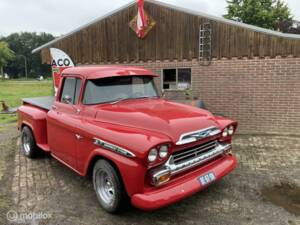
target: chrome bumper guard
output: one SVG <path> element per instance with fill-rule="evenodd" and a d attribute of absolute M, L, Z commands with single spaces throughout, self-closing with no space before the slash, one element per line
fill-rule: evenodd
<path fill-rule="evenodd" d="M 232 145 L 230 144 L 222 144 L 218 143 L 218 144 L 215 148 L 210 151 L 200 155 L 192 159 L 176 164 L 173 161 L 173 156 L 170 156 L 170 157 L 166 163 L 161 167 L 152 171 L 151 175 L 152 179 L 152 184 L 156 186 L 162 185 L 164 183 L 158 183 L 159 177 L 165 174 L 170 174 L 171 176 L 182 172 L 187 170 L 205 163 L 205 162 L 209 161 L 218 156 L 230 152 Z"/>

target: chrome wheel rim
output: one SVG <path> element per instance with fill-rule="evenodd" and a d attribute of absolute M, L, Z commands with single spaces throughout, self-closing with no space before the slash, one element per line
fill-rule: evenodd
<path fill-rule="evenodd" d="M 22 138 L 22 142 L 23 148 L 26 154 L 29 154 L 30 152 L 30 140 L 27 134 L 25 133 L 23 133 Z"/>
<path fill-rule="evenodd" d="M 110 177 L 108 175 L 105 171 L 98 171 L 96 174 L 96 190 L 101 199 L 105 204 L 110 205 L 112 204 L 115 198 L 115 189 Z"/>

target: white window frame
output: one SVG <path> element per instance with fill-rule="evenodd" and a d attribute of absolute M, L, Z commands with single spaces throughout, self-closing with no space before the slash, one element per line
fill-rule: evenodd
<path fill-rule="evenodd" d="M 193 83 L 192 68 L 190 67 L 176 67 L 178 68 L 165 68 L 161 69 L 161 90 L 164 91 L 184 91 L 187 89 L 179 89 L 178 86 L 178 70 L 181 69 L 190 69 L 191 73 L 191 84 L 189 90 L 192 90 Z M 178 88 L 174 89 L 164 89 L 164 70 L 173 70 L 171 69 L 175 70 L 174 69 L 176 70 L 176 87 Z"/>

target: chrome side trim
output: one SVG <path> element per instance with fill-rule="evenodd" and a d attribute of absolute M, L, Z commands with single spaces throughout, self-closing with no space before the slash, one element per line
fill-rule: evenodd
<path fill-rule="evenodd" d="M 93 142 L 94 144 L 104 148 L 108 150 L 110 150 L 127 157 L 134 158 L 132 157 L 136 157 L 136 155 L 130 151 L 121 147 L 108 142 L 102 140 L 97 138 L 93 138 L 94 142 Z"/>
<path fill-rule="evenodd" d="M 76 139 L 79 140 L 84 138 L 80 135 L 78 134 L 77 134 L 75 134 Z"/>
<path fill-rule="evenodd" d="M 221 130 L 218 128 L 214 126 L 210 127 L 200 130 L 187 133 L 181 135 L 178 142 L 177 141 L 176 145 L 181 145 L 191 143 L 200 140 L 204 138 L 210 137 L 218 134 L 221 133 Z"/>

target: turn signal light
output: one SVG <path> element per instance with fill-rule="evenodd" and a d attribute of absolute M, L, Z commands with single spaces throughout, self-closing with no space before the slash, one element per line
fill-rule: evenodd
<path fill-rule="evenodd" d="M 159 183 L 157 184 L 161 184 L 166 182 L 170 180 L 170 174 L 165 174 L 159 177 L 157 182 Z"/>
<path fill-rule="evenodd" d="M 225 150 L 224 153 L 225 154 L 227 155 L 231 153 L 231 148 L 229 148 Z"/>
<path fill-rule="evenodd" d="M 166 171 L 160 171 L 156 173 L 152 174 L 151 181 L 152 185 L 157 186 L 159 186 L 168 182 L 171 178 L 171 172 L 168 170 L 164 170 Z"/>

